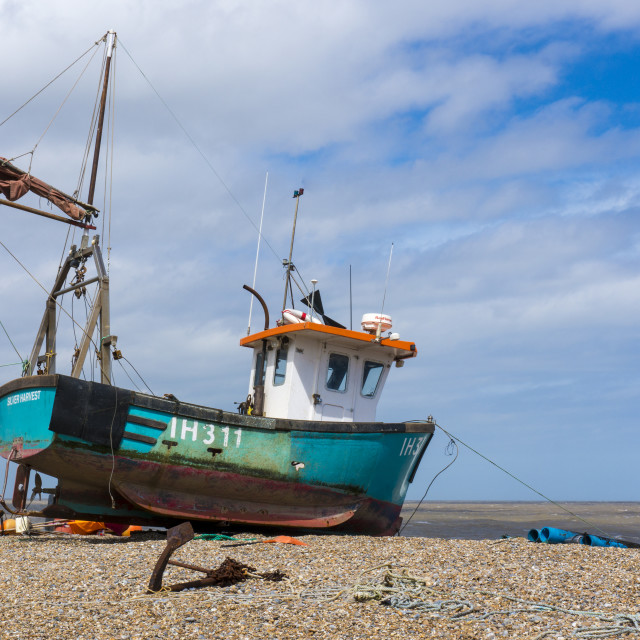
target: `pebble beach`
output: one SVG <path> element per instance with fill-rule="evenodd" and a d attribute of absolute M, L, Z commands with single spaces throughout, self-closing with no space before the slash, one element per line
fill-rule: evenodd
<path fill-rule="evenodd" d="M 125 538 L 110 536 L 76 536 L 47 533 L 35 536 L 0 536 L 0 638 L 97 640 L 170 638 L 219 639 L 366 638 L 552 639 L 619 637 L 638 637 L 640 627 L 640 549 L 596 548 L 573 544 L 561 545 L 534 544 L 523 538 L 488 540 L 454 540 L 415 537 L 295 536 L 306 546 L 260 542 L 267 537 L 240 533 L 235 538 L 256 538 L 249 544 L 196 538 L 178 549 L 172 559 L 207 568 L 217 568 L 228 556 L 255 569 L 255 575 L 233 586 L 203 588 L 177 592 L 147 593 L 151 573 L 166 544 L 165 534 L 149 532 Z M 164 575 L 164 586 L 204 577 L 190 570 L 169 565 Z M 278 570 L 288 577 L 277 583 L 256 575 Z"/>

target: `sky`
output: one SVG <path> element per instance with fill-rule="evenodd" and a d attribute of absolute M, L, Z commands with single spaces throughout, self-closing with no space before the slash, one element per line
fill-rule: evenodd
<path fill-rule="evenodd" d="M 154 393 L 229 410 L 247 395 L 251 353 L 237 344 L 247 331 L 250 298 L 241 285 L 252 284 L 260 217 L 264 197 L 264 225 L 256 285 L 275 315 L 284 294 L 282 259 L 288 255 L 294 209 L 293 190 L 302 187 L 293 260 L 307 286 L 317 278 L 327 314 L 349 326 L 349 272 L 352 276 L 354 328 L 363 314 L 385 308 L 401 338 L 416 342 L 419 354 L 402 369 L 393 369 L 378 409 L 378 419 L 391 422 L 433 417 L 460 442 L 458 460 L 432 484 L 427 500 L 488 500 L 627 501 L 638 500 L 640 297 L 640 4 L 631 0 L 539 0 L 533 4 L 512 0 L 258 2 L 135 0 L 105 2 L 0 0 L 0 45 L 5 59 L 0 104 L 0 123 L 89 48 L 89 54 L 0 127 L 0 154 L 27 170 L 31 158 L 33 174 L 68 192 L 75 191 L 97 88 L 102 50 L 92 46 L 110 29 L 117 31 L 115 114 L 107 136 L 115 144 L 101 174 L 98 224 L 110 271 L 112 330 L 127 361 L 114 364 L 115 384 L 145 388 L 131 364 Z M 46 300 L 35 280 L 50 289 L 67 239 L 67 226 L 1 207 L 0 239 L 33 277 L 0 245 L 0 319 L 22 358 L 29 354 Z M 407 497 L 419 500 L 435 474 L 449 463 L 447 435 L 437 431 Z M 69 372 L 73 337 L 71 327 L 60 327 L 58 372 Z M 0 332 L 0 365 L 20 360 L 4 332 Z M 0 383 L 20 376 L 20 366 L 0 367 Z M 84 321 L 84 304 L 74 302 L 74 316 Z M 254 307 L 252 329 L 261 327 L 261 312 Z M 94 50 L 99 50 L 67 99 Z M 385 284 L 392 243 L 393 252 L 386 295 Z M 501 466 L 535 492 L 493 465 Z"/>

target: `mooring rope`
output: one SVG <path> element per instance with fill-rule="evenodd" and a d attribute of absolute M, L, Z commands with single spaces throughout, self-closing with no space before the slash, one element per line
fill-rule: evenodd
<path fill-rule="evenodd" d="M 450 443 L 446 446 L 450 446 L 451 442 L 455 444 L 459 443 L 492 465 L 541 497 L 546 501 L 557 507 L 583 523 L 589 527 L 597 530 L 609 538 L 613 538 L 613 535 L 604 530 L 596 524 L 585 519 L 542 493 L 489 458 L 478 451 L 444 428 L 436 422 L 434 425 L 450 438 Z M 401 533 L 409 523 L 424 500 L 431 486 L 437 477 L 452 465 L 458 457 L 456 451 L 456 458 L 434 476 L 427 488 L 423 496 L 409 518 L 403 526 L 399 533 Z M 412 420 L 406 422 L 423 422 L 423 420 Z"/>
<path fill-rule="evenodd" d="M 363 602 L 376 599 L 382 604 L 393 608 L 428 613 L 456 620 L 463 618 L 467 621 L 483 621 L 495 616 L 508 616 L 521 613 L 559 613 L 567 615 L 591 617 L 610 624 L 606 626 L 593 626 L 574 629 L 571 634 L 580 638 L 608 638 L 630 634 L 640 634 L 640 614 L 619 613 L 614 615 L 602 612 L 567 608 L 551 604 L 531 601 L 515 597 L 508 594 L 471 590 L 467 592 L 448 594 L 442 593 L 427 586 L 427 579 L 410 574 L 406 568 L 400 573 L 391 571 L 391 565 L 380 565 L 371 570 L 385 566 L 389 568 L 377 582 L 366 584 L 357 583 L 348 589 L 356 601 Z M 513 608 L 483 612 L 471 599 L 480 595 L 502 598 L 521 605 Z M 538 635 L 535 640 L 540 640 L 546 636 L 557 632 L 549 630 Z"/>

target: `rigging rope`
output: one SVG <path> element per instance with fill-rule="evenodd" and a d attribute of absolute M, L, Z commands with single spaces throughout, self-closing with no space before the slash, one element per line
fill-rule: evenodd
<path fill-rule="evenodd" d="M 24 360 L 21 355 L 18 351 L 10 336 L 1 320 L 0 321 L 0 325 L 2 328 L 13 348 L 16 353 L 22 362 L 24 362 Z M 3 365 L 6 366 L 10 366 L 8 365 Z"/>
<path fill-rule="evenodd" d="M 106 49 L 103 54 L 101 71 L 98 75 L 98 85 L 95 96 L 93 109 L 90 121 L 90 125 L 81 162 L 77 185 L 75 193 L 76 197 L 80 195 L 84 182 L 85 175 L 94 135 L 97 125 L 101 91 L 102 78 L 104 74 L 104 70 L 106 65 Z"/>
<path fill-rule="evenodd" d="M 155 393 L 151 390 L 149 386 L 144 379 L 133 365 L 126 357 L 122 356 L 122 360 L 123 358 L 132 368 L 138 376 L 143 383 L 147 388 L 151 394 L 155 396 Z"/>
<path fill-rule="evenodd" d="M 118 41 L 131 61 L 156 95 L 197 152 L 202 158 L 212 172 L 216 177 L 243 214 L 269 248 L 279 262 L 281 258 L 261 232 L 258 226 L 249 215 L 236 197 L 190 134 L 148 78 L 144 73 L 120 39 Z"/>
<path fill-rule="evenodd" d="M 141 390 L 136 383 L 131 377 L 124 367 L 124 366 L 121 361 L 123 359 L 118 359 L 117 361 L 120 365 L 123 371 L 132 384 L 136 389 L 137 391 L 142 392 Z"/>
<path fill-rule="evenodd" d="M 104 39 L 104 35 L 103 38 L 99 40 L 82 54 L 48 83 L 11 114 L 0 123 L 0 127 L 3 125 L 45 90 L 52 84 L 85 56 Z"/>
<path fill-rule="evenodd" d="M 117 74 L 117 62 L 116 47 L 114 46 L 112 57 L 112 66 L 113 70 L 112 77 L 112 81 L 110 87 L 110 113 L 111 117 L 110 124 L 111 137 L 110 154 L 110 176 L 109 185 L 108 228 L 107 251 L 107 277 L 110 273 L 111 236 L 112 209 L 113 199 L 113 164 L 115 145 L 114 137 L 115 127 L 116 84 Z M 103 225 L 105 215 L 107 208 L 105 204 L 103 215 Z M 103 238 L 104 236 L 104 226 L 103 228 Z"/>
<path fill-rule="evenodd" d="M 410 574 L 408 568 L 403 568 L 400 573 L 394 572 L 390 563 L 386 563 L 362 572 L 354 584 L 342 593 L 352 594 L 357 603 L 376 600 L 384 605 L 398 609 L 411 610 L 445 616 L 452 620 L 483 621 L 495 616 L 508 616 L 521 613 L 559 613 L 567 615 L 590 617 L 613 624 L 602 627 L 595 626 L 576 629 L 572 632 L 574 636 L 584 638 L 605 638 L 630 634 L 640 634 L 640 614 L 613 614 L 587 610 L 575 609 L 517 598 L 506 593 L 482 591 L 468 588 L 463 592 L 449 594 L 429 587 L 427 579 Z M 516 608 L 500 610 L 483 611 L 470 600 L 479 596 L 501 598 L 522 605 Z M 362 578 L 365 574 L 379 568 L 386 568 L 386 573 L 375 581 L 363 583 Z M 535 640 L 539 640 L 555 631 L 547 630 L 536 636 Z"/>
<path fill-rule="evenodd" d="M 49 298 L 50 293 L 14 254 L 10 251 L 6 245 L 0 240 L 0 244 L 18 264 L 33 280 L 46 294 Z M 84 335 L 86 335 L 89 340 L 97 351 L 97 346 L 92 336 L 88 334 L 85 330 L 62 305 L 57 298 L 54 298 L 54 302 L 65 315 L 70 318 L 73 323 L 78 326 Z M 106 374 L 100 364 L 101 372 Z"/>
<path fill-rule="evenodd" d="M 56 119 L 60 111 L 67 101 L 75 89 L 94 57 L 97 51 L 97 48 L 96 50 L 87 63 L 71 88 L 65 97 L 52 118 L 31 151 L 31 161 L 29 167 L 29 173 L 31 170 L 31 163 L 33 159 L 33 155 L 36 149 Z"/>

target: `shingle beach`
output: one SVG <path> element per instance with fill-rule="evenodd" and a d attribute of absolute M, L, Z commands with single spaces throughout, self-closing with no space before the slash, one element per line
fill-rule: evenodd
<path fill-rule="evenodd" d="M 257 543 L 232 547 L 233 542 L 195 539 L 176 551 L 173 559 L 213 569 L 228 557 L 255 568 L 257 574 L 279 570 L 289 578 L 276 583 L 255 576 L 231 587 L 211 587 L 175 593 L 148 594 L 146 590 L 153 568 L 166 543 L 163 534 L 147 533 L 132 537 L 43 535 L 0 537 L 0 637 L 26 640 L 62 638 L 75 640 L 173 638 L 283 639 L 302 638 L 484 638 L 565 638 L 638 637 L 640 620 L 640 549 L 596 548 L 579 545 L 536 545 L 520 537 L 501 540 L 451 540 L 409 537 L 376 538 L 360 536 L 296 536 L 308 546 Z M 203 575 L 170 565 L 164 574 L 165 585 L 199 578 Z M 413 606 L 407 609 L 391 606 L 395 601 Z"/>

